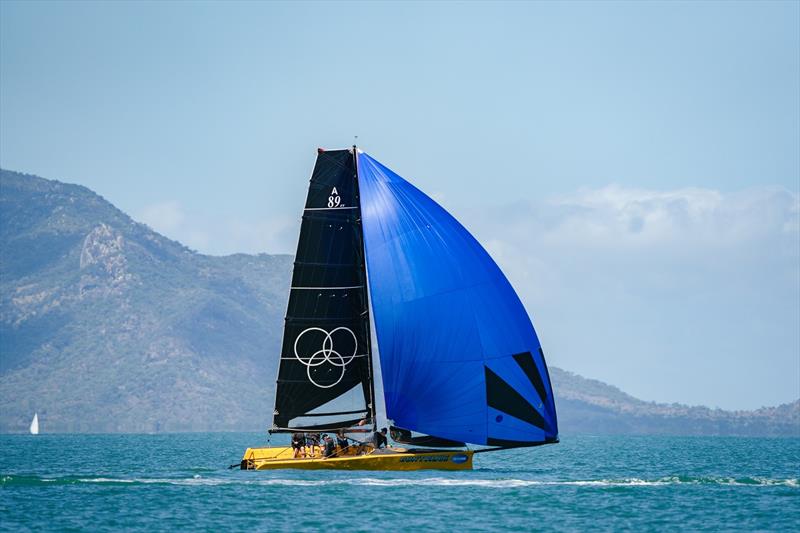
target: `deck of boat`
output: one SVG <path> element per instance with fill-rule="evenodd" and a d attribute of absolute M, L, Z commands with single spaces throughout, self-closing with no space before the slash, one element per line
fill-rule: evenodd
<path fill-rule="evenodd" d="M 397 448 L 356 450 L 338 450 L 338 454 L 328 458 L 321 457 L 318 453 L 308 457 L 294 458 L 292 447 L 247 448 L 241 463 L 241 468 L 249 470 L 288 469 L 387 470 L 406 471 L 428 469 L 453 470 L 472 470 L 473 450 L 442 450 Z"/>

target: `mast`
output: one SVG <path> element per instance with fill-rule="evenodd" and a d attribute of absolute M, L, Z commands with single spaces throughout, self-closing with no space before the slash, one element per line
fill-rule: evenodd
<path fill-rule="evenodd" d="M 372 349 L 370 323 L 369 289 L 368 284 L 366 268 L 366 253 L 363 236 L 363 229 L 361 216 L 360 215 L 357 223 L 361 231 L 361 252 L 362 272 L 364 273 L 363 280 L 365 298 L 367 342 L 368 351 L 369 355 L 368 360 L 368 399 L 369 415 L 372 421 L 373 431 L 377 431 L 378 428 L 375 390 L 374 353 Z M 355 184 L 356 198 L 359 208 L 359 216 L 361 213 L 361 203 L 358 182 L 358 151 L 357 147 L 354 143 L 352 147 L 353 158 L 355 169 Z"/>

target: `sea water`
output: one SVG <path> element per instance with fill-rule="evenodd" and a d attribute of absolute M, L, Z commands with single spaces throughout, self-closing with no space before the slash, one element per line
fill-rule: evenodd
<path fill-rule="evenodd" d="M 404 530 L 446 531 L 519 530 L 798 530 L 800 526 L 800 439 L 780 439 L 637 436 L 563 436 L 560 444 L 476 455 L 474 471 L 442 472 L 433 470 L 414 472 L 254 471 L 228 470 L 228 465 L 239 462 L 245 447 L 266 444 L 265 435 L 242 433 L 216 434 L 96 435 L 0 435 L 0 531 L 42 530 L 189 530 L 193 531 L 248 530 L 391 531 Z"/>

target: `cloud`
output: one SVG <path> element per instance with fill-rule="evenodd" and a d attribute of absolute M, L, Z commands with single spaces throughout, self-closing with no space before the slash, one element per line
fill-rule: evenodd
<path fill-rule="evenodd" d="M 761 188 L 729 193 L 708 189 L 692 188 L 664 191 L 624 188 L 616 184 L 599 189 L 584 189 L 572 194 L 553 197 L 539 202 L 520 203 L 496 209 L 490 213 L 507 228 L 510 219 L 512 227 L 502 232 L 516 238 L 523 236 L 543 244 L 570 246 L 614 248 L 634 248 L 711 246 L 716 247 L 735 246 L 744 242 L 767 238 L 796 238 L 799 228 L 800 201 L 797 194 L 781 188 Z M 486 226 L 489 217 L 482 216 L 481 227 Z"/>
<path fill-rule="evenodd" d="M 146 206 L 139 214 L 139 219 L 152 228 L 159 232 L 167 234 L 176 230 L 184 224 L 186 218 L 180 203 L 173 201 L 167 201 Z"/>
<path fill-rule="evenodd" d="M 552 204 L 570 214 L 563 219 L 556 237 L 565 238 L 569 236 L 578 241 L 601 239 L 606 244 L 659 245 L 669 243 L 713 245 L 724 244 L 728 245 L 771 235 L 778 235 L 782 230 L 797 231 L 797 195 L 783 189 L 756 189 L 725 194 L 714 190 L 693 188 L 670 191 L 653 191 L 609 186 L 602 189 L 581 191 L 577 194 L 556 199 Z"/>
<path fill-rule="evenodd" d="M 177 201 L 164 201 L 147 206 L 138 214 L 138 218 L 159 233 L 176 240 L 200 252 L 215 255 L 225 255 L 237 253 L 293 253 L 299 229 L 296 218 L 278 215 L 268 219 L 254 220 L 238 217 L 213 217 L 203 213 L 190 213 Z"/>
<path fill-rule="evenodd" d="M 577 280 L 590 279 L 599 284 L 612 285 L 624 290 L 639 286 L 644 290 L 701 288 L 709 276 L 740 276 L 768 275 L 775 275 L 786 281 L 788 287 L 796 289 L 800 234 L 800 200 L 797 194 L 780 188 L 762 188 L 726 193 L 717 190 L 694 188 L 660 191 L 609 186 L 598 189 L 584 189 L 572 194 L 546 198 L 536 202 L 519 202 L 486 210 L 470 210 L 459 214 L 522 293 L 532 299 L 557 298 L 565 285 L 575 285 Z"/>

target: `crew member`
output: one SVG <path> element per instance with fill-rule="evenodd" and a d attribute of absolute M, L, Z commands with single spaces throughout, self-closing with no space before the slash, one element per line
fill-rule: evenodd
<path fill-rule="evenodd" d="M 333 439 L 329 435 L 325 434 L 323 437 L 323 443 L 324 445 L 323 450 L 323 454 L 324 458 L 334 457 L 336 453 L 336 447 Z"/>
<path fill-rule="evenodd" d="M 317 450 L 320 445 L 320 433 L 310 433 L 307 438 L 307 442 L 306 445 L 310 447 L 310 454 L 313 458 L 317 456 Z"/>
<path fill-rule="evenodd" d="M 340 430 L 337 434 L 337 440 L 336 438 L 337 445 L 340 449 L 340 454 L 344 452 L 349 447 L 349 443 L 345 435 L 344 430 Z"/>
<path fill-rule="evenodd" d="M 377 430 L 373 435 L 373 444 L 376 449 L 379 449 L 383 447 L 387 447 L 388 443 L 387 434 L 387 428 L 382 428 L 379 433 Z"/>
<path fill-rule="evenodd" d="M 305 457 L 305 452 L 304 448 L 306 444 L 305 434 L 297 432 L 299 433 L 293 433 L 292 438 L 291 445 L 294 451 L 294 458 Z"/>

